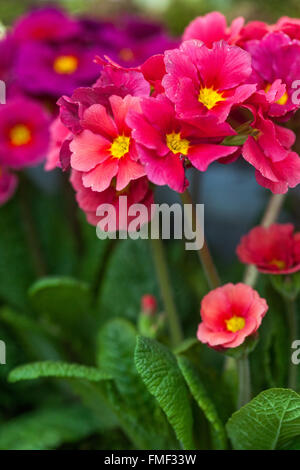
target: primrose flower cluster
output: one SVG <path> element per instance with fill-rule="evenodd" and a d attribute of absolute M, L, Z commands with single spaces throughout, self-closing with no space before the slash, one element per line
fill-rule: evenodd
<path fill-rule="evenodd" d="M 112 56 L 97 57 L 96 61 L 101 67 L 100 76 L 92 87 L 78 89 L 70 96 L 64 96 L 59 100 L 60 118 L 54 125 L 48 168 L 58 165 L 64 169 L 71 168 L 71 182 L 77 194 L 78 205 L 86 212 L 89 221 L 93 224 L 101 223 L 101 217 L 97 216 L 96 210 L 100 203 L 113 203 L 118 211 L 118 196 L 127 194 L 131 202 L 150 204 L 152 200 L 152 185 L 167 185 L 176 192 L 184 192 L 188 185 L 186 170 L 191 166 L 202 172 L 214 161 L 227 164 L 241 158 L 254 167 L 257 182 L 274 193 L 284 193 L 300 183 L 300 157 L 293 149 L 295 134 L 289 127 L 292 120 L 295 128 L 299 103 L 297 96 L 297 82 L 300 78 L 300 21 L 282 17 L 275 26 L 255 21 L 245 25 L 243 18 L 238 18 L 228 27 L 222 14 L 215 12 L 195 19 L 185 30 L 182 43 L 176 48 L 166 50 L 163 54 L 154 54 L 138 67 L 126 67 Z"/>
<path fill-rule="evenodd" d="M 115 21 L 95 20 L 84 18 L 74 18 L 56 7 L 44 7 L 33 11 L 19 18 L 0 41 L 0 79 L 6 84 L 6 104 L 0 106 L 0 204 L 6 202 L 12 195 L 17 185 L 17 178 L 15 171 L 40 163 L 45 157 L 49 149 L 50 133 L 50 125 L 57 116 L 56 102 L 62 94 L 71 94 L 79 87 L 92 85 L 99 76 L 99 66 L 93 61 L 96 55 L 108 54 L 123 65 L 134 67 L 153 54 L 159 53 L 176 46 L 177 42 L 166 35 L 160 25 L 131 16 L 127 16 Z M 51 156 L 47 168 L 52 169 Z M 52 132 L 56 132 L 58 126 L 54 125 Z"/>

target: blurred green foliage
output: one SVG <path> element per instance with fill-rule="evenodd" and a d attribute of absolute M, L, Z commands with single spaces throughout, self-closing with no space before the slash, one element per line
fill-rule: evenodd
<path fill-rule="evenodd" d="M 280 0 L 266 0 L 262 3 L 255 0 L 168 0 L 161 1 L 157 0 L 146 1 L 144 0 L 120 0 L 117 2 L 110 0 L 58 0 L 54 1 L 38 0 L 5 0 L 0 3 L 0 19 L 4 24 L 9 25 L 18 16 L 29 8 L 51 4 L 59 5 L 67 9 L 71 12 L 91 15 L 106 16 L 116 15 L 127 12 L 151 15 L 167 24 L 170 29 L 173 33 L 180 34 L 185 26 L 196 16 L 204 14 L 214 10 L 218 10 L 225 14 L 229 20 L 237 16 L 242 15 L 248 20 L 262 20 L 271 22 L 275 22 L 279 16 L 290 16 L 295 17 L 300 16 L 300 4 L 298 0 L 287 0 L 283 2 Z"/>

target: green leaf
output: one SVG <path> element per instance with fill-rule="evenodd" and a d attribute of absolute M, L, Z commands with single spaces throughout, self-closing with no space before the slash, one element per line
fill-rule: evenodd
<path fill-rule="evenodd" d="M 140 377 L 136 369 L 134 361 L 134 353 L 136 342 L 136 331 L 132 324 L 123 319 L 114 319 L 103 327 L 99 335 L 98 364 L 100 368 L 113 376 L 115 383 L 107 383 L 106 397 L 117 416 L 125 432 L 139 449 L 172 449 L 177 445 L 170 427 L 156 401 L 148 391 Z"/>
<path fill-rule="evenodd" d="M 51 377 L 67 379 L 83 379 L 94 382 L 111 379 L 110 375 L 96 368 L 75 364 L 70 364 L 61 362 L 46 361 L 42 362 L 38 362 L 24 365 L 16 368 L 9 373 L 9 382 L 16 382 L 22 380 L 30 380 L 45 377 Z"/>
<path fill-rule="evenodd" d="M 0 208 L 0 298 L 11 305 L 24 309 L 27 304 L 27 289 L 33 281 L 35 276 L 32 259 L 31 259 L 26 241 L 26 237 L 21 215 L 20 207 L 16 198 L 15 198 Z"/>
<path fill-rule="evenodd" d="M 37 312 L 48 314 L 51 318 L 60 320 L 62 318 L 71 323 L 73 322 L 75 317 L 81 316 L 81 321 L 84 315 L 89 311 L 91 303 L 91 296 L 89 286 L 85 283 L 69 277 L 48 277 L 37 281 L 29 290 L 29 295 L 33 306 Z"/>
<path fill-rule="evenodd" d="M 44 361 L 20 366 L 14 369 L 9 375 L 9 382 L 18 382 L 22 380 L 31 380 L 41 378 L 51 378 L 62 379 L 66 381 L 74 393 L 81 398 L 82 402 L 93 412 L 98 421 L 99 428 L 105 430 L 113 428 L 117 425 L 117 421 L 115 415 L 107 404 L 101 383 L 111 380 L 111 375 L 94 367 L 90 367 L 77 364 L 71 364 L 62 362 Z"/>
<path fill-rule="evenodd" d="M 73 405 L 68 404 L 68 406 L 56 406 L 27 413 L 11 420 L 6 423 L 1 425 L 0 432 L 0 450 L 41 450 L 54 449 L 65 443 L 73 443 L 90 435 L 98 430 L 98 425 L 92 413 L 81 405 Z"/>
<path fill-rule="evenodd" d="M 240 450 L 271 450 L 283 448 L 288 441 L 300 435 L 300 396 L 294 391 L 287 389 L 278 389 L 274 388 L 262 392 L 249 403 L 233 414 L 226 425 L 229 436 L 235 449 Z"/>
<path fill-rule="evenodd" d="M 74 229 L 68 207 L 67 198 L 63 187 L 58 189 L 59 191 L 55 195 L 47 193 L 42 189 L 30 183 L 29 179 L 21 183 L 26 185 L 22 192 L 18 197 L 27 198 L 27 205 L 31 213 L 32 219 L 43 256 L 46 265 L 47 273 L 59 275 L 72 275 L 77 264 L 76 241 L 75 243 Z M 43 172 L 39 179 L 40 180 L 44 174 Z"/>
<path fill-rule="evenodd" d="M 101 240 L 97 237 L 96 228 L 87 222 L 85 214 L 79 209 L 78 217 L 81 230 L 82 244 L 82 251 L 79 263 L 79 268 L 78 272 L 80 279 L 85 281 L 98 288 L 99 279 L 105 267 L 106 262 L 106 258 L 114 247 L 115 240 L 108 240 L 110 239 Z"/>
<path fill-rule="evenodd" d="M 167 416 L 170 423 L 174 429 L 177 437 L 185 449 L 194 449 L 195 445 L 193 437 L 193 421 L 190 396 L 183 377 L 180 371 L 175 357 L 170 350 L 161 344 L 148 338 L 138 337 L 135 355 L 135 360 L 137 369 L 148 389 L 155 397 L 163 410 Z"/>
<path fill-rule="evenodd" d="M 141 297 L 146 293 L 152 294 L 158 297 L 158 290 L 155 273 L 153 265 L 149 242 L 146 240 L 122 240 L 117 245 L 112 255 L 106 271 L 99 297 L 99 309 L 102 319 L 110 319 L 113 317 L 124 317 L 131 320 L 135 320 L 140 311 L 140 305 Z"/>
<path fill-rule="evenodd" d="M 61 357 L 60 347 L 57 343 L 57 338 L 42 325 L 28 315 L 22 313 L 18 313 L 8 307 L 3 307 L 0 311 L 0 320 L 10 327 L 19 338 L 23 349 L 27 351 L 31 359 L 44 359 L 59 360 Z"/>
<path fill-rule="evenodd" d="M 216 443 L 217 449 L 226 449 L 227 445 L 227 441 L 225 429 L 214 404 L 210 397 L 200 376 L 196 368 L 190 360 L 180 355 L 177 359 L 180 369 L 194 398 L 210 423 L 212 428 L 214 439 Z"/>
<path fill-rule="evenodd" d="M 94 347 L 96 329 L 95 326 L 96 320 L 91 313 L 91 305 L 92 299 L 89 286 L 85 283 L 69 277 L 47 277 L 36 282 L 29 291 L 29 294 L 32 305 L 39 318 L 45 317 L 50 325 L 54 327 L 58 332 L 63 342 L 69 341 L 68 348 L 71 352 L 70 357 L 72 357 L 72 351 L 85 362 L 92 362 L 94 356 L 93 345 Z"/>

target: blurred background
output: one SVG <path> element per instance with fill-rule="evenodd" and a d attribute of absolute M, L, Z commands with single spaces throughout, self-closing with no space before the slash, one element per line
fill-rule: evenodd
<path fill-rule="evenodd" d="M 46 316 L 43 301 L 33 309 L 28 298 L 28 289 L 36 279 L 24 240 L 27 228 L 20 220 L 20 199 L 16 198 L 0 209 L 0 336 L 8 345 L 9 365 L 0 368 L 0 448 L 60 448 L 66 441 L 70 449 L 70 433 L 82 416 L 82 410 L 65 410 L 64 402 L 58 404 L 57 413 L 53 411 L 59 398 L 65 394 L 69 403 L 70 399 L 64 387 L 57 388 L 47 383 L 27 383 L 16 386 L 7 383 L 7 374 L 14 366 L 34 360 L 63 358 L 68 361 L 94 364 L 94 335 L 99 325 L 114 317 L 123 317 L 135 322 L 138 314 L 141 296 L 149 292 L 159 296 L 150 251 L 144 244 L 130 241 L 113 245 L 98 242 L 94 227 L 88 226 L 81 212 L 77 221 L 73 220 L 76 207 L 70 186 L 59 170 L 46 173 L 42 166 L 25 171 L 33 186 L 29 185 L 29 204 L 46 260 L 48 275 L 72 276 L 89 284 L 94 295 L 97 299 L 96 318 L 85 317 L 84 329 L 82 325 L 82 309 L 76 300 L 69 307 L 62 294 L 58 305 L 47 302 Z M 235 249 L 242 234 L 258 223 L 271 193 L 256 183 L 253 170 L 242 160 L 230 165 L 212 164 L 204 174 L 190 170 L 189 179 L 194 200 L 205 205 L 205 232 L 224 282 L 240 281 L 244 268 L 237 260 Z M 163 23 L 173 36 L 179 37 L 188 23 L 195 17 L 217 9 L 226 15 L 229 23 L 234 17 L 243 16 L 248 20 L 261 20 L 273 23 L 281 16 L 300 17 L 300 0 L 267 0 L 260 2 L 252 0 L 62 0 L 55 2 L 40 0 L 0 0 L 0 22 L 9 28 L 19 16 L 32 8 L 52 4 L 60 6 L 75 15 L 108 19 L 131 13 Z M 187 336 L 194 337 L 199 317 L 199 301 L 207 289 L 196 253 L 184 252 L 182 243 L 170 242 L 168 248 L 171 275 L 177 304 Z M 80 441 L 76 448 L 127 448 L 130 444 L 114 423 L 110 424 L 116 431 L 106 435 L 108 418 L 103 414 L 101 445 L 93 420 L 85 433 L 83 424 L 88 422 L 84 411 L 82 422 L 82 434 L 75 434 L 73 441 Z M 300 189 L 290 190 L 280 221 L 292 221 L 300 230 Z M 156 195 L 157 202 L 177 200 L 176 194 L 169 189 L 159 188 Z M 45 436 L 45 429 L 58 423 L 62 423 L 57 435 Z M 255 377 L 263 376 L 259 349 Z M 81 239 L 74 237 L 72 223 L 80 224 Z M 74 308 L 78 315 L 78 325 L 74 320 Z M 48 319 L 49 307 L 53 316 L 52 322 Z M 62 418 L 62 409 L 71 414 Z M 51 410 L 48 414 L 43 411 L 46 405 Z M 216 354 L 213 359 L 217 363 L 221 358 Z M 91 437 L 88 442 L 83 439 L 94 432 Z M 33 414 L 28 417 L 23 415 L 29 411 Z M 132 408 L 139 408 L 134 401 Z M 43 437 L 47 444 L 40 444 Z"/>
<path fill-rule="evenodd" d="M 227 267 L 235 259 L 234 250 L 241 235 L 257 222 L 269 196 L 269 192 L 258 186 L 255 180 L 253 171 L 243 162 L 239 162 L 225 167 L 219 164 L 211 165 L 206 174 L 190 173 L 191 188 L 193 193 L 194 200 L 205 204 L 206 214 L 206 235 L 213 245 L 213 249 Z M 73 14 L 84 16 L 104 18 L 117 18 L 129 13 L 134 14 L 163 23 L 173 36 L 180 36 L 188 23 L 197 16 L 215 10 L 219 10 L 227 16 L 228 24 L 235 16 L 244 16 L 246 20 L 262 20 L 270 23 L 275 22 L 281 16 L 300 17 L 300 4 L 298 0 L 267 0 L 260 2 L 253 0 L 124 0 L 61 0 L 50 3 L 61 6 Z M 45 5 L 49 5 L 49 1 L 39 0 L 8 0 L 0 2 L 0 18 L 6 27 L 12 24 L 15 18 L 32 8 Z M 290 212 L 281 216 L 283 221 L 292 219 L 295 223 L 294 217 L 299 210 L 299 191 L 295 190 L 290 193 Z M 54 188 L 56 179 L 54 174 L 41 174 L 38 170 L 37 183 L 43 181 L 42 187 Z M 176 196 L 169 190 L 159 189 L 157 195 L 158 201 L 163 200 L 171 201 L 176 200 Z"/>
<path fill-rule="evenodd" d="M 299 16 L 300 12 L 300 5 L 298 0 L 287 0 L 283 2 L 280 0 L 265 0 L 263 3 L 256 0 L 60 0 L 52 3 L 60 5 L 67 9 L 71 12 L 77 14 L 85 13 L 91 15 L 109 16 L 122 14 L 122 12 L 133 12 L 138 13 L 162 20 L 170 29 L 174 34 L 181 34 L 186 24 L 196 16 L 201 15 L 213 10 L 218 10 L 225 14 L 230 20 L 234 17 L 242 15 L 248 20 L 253 19 L 273 22 L 280 16 Z M 0 6 L 0 15 L 2 22 L 8 25 L 13 21 L 15 17 L 32 7 L 39 6 L 50 3 L 43 0 L 3 0 Z"/>

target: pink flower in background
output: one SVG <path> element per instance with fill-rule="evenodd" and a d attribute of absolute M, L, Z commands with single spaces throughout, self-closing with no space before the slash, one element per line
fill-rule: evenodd
<path fill-rule="evenodd" d="M 31 11 L 20 17 L 16 22 L 13 28 L 13 36 L 15 40 L 19 42 L 28 41 L 40 41 L 45 40 L 49 41 L 56 40 L 67 40 L 79 33 L 80 30 L 79 25 L 76 20 L 72 19 L 68 14 L 57 8 L 53 7 L 46 7 Z"/>
<path fill-rule="evenodd" d="M 12 197 L 15 192 L 18 183 L 18 179 L 16 175 L 12 173 L 4 167 L 0 167 L 0 206 L 4 204 Z"/>
<path fill-rule="evenodd" d="M 189 162 L 201 171 L 205 171 L 210 163 L 221 158 L 230 155 L 236 151 L 238 147 L 217 145 L 209 139 L 209 128 L 205 129 L 207 134 L 201 133 L 200 129 L 191 126 L 177 119 L 173 104 L 163 95 L 156 98 L 146 98 L 141 100 L 141 112 L 130 112 L 126 121 L 133 130 L 132 135 L 138 145 L 138 151 L 148 177 L 154 183 L 160 185 L 169 185 L 174 191 L 183 192 L 188 184 L 185 175 L 185 163 Z M 214 129 L 212 134 L 215 138 Z"/>
<path fill-rule="evenodd" d="M 257 89 L 255 84 L 244 83 L 251 73 L 251 57 L 247 52 L 235 46 L 230 46 L 224 41 L 214 43 L 212 49 L 208 48 L 199 41 L 191 40 L 182 43 L 181 48 L 165 52 L 165 63 L 167 73 L 162 82 L 167 96 L 175 105 L 177 115 L 183 119 L 191 119 L 215 116 L 220 122 L 225 121 L 232 107 L 242 103 Z"/>
<path fill-rule="evenodd" d="M 258 226 L 254 228 L 246 235 L 242 238 L 237 250 L 237 254 L 239 258 L 243 263 L 255 265 L 259 271 L 269 274 L 288 274 L 296 272 L 300 270 L 300 233 L 294 233 L 294 226 L 291 224 L 274 224 L 267 228 Z"/>
<path fill-rule="evenodd" d="M 258 134 L 255 136 L 249 136 L 242 148 L 242 154 L 245 160 L 249 162 L 256 170 L 256 178 L 258 183 L 276 193 L 283 193 L 287 192 L 289 187 L 296 187 L 300 182 L 300 158 L 297 153 L 290 150 L 295 141 L 295 134 L 290 130 L 275 124 L 270 119 L 266 119 L 258 111 L 251 126 Z"/>
<path fill-rule="evenodd" d="M 286 34 L 292 39 L 300 39 L 300 19 L 296 18 L 292 18 L 285 16 L 281 17 L 273 27 L 274 32 L 275 31 L 281 31 Z"/>
<path fill-rule="evenodd" d="M 115 208 L 116 214 L 116 230 L 129 230 L 129 224 L 137 217 L 124 212 L 119 204 L 120 196 L 127 196 L 127 210 L 134 204 L 143 204 L 147 211 L 146 217 L 142 220 L 141 225 L 148 223 L 151 217 L 151 206 L 154 202 L 153 193 L 149 186 L 148 180 L 144 177 L 130 182 L 128 186 L 121 192 L 116 191 L 114 181 L 105 191 L 99 192 L 86 187 L 83 183 L 83 173 L 72 170 L 70 181 L 76 193 L 76 199 L 80 208 L 85 212 L 88 222 L 93 225 L 98 225 L 102 231 L 108 231 L 111 221 L 110 217 L 107 219 L 106 215 L 101 216 L 96 214 L 99 207 L 104 204 L 110 204 Z"/>
<path fill-rule="evenodd" d="M 61 167 L 60 156 L 61 148 L 64 142 L 70 135 L 70 131 L 65 127 L 61 121 L 59 116 L 51 125 L 50 130 L 50 141 L 49 150 L 46 159 L 45 170 L 50 171 L 57 167 Z"/>
<path fill-rule="evenodd" d="M 138 162 L 138 155 L 135 143 L 131 136 L 131 130 L 126 123 L 126 116 L 130 110 L 140 110 L 139 99 L 129 95 L 123 98 L 116 96 L 111 96 L 109 100 L 112 112 L 110 116 L 107 111 L 106 108 L 100 104 L 93 105 L 86 110 L 83 115 L 82 122 L 83 132 L 74 137 L 70 145 L 70 149 L 72 153 L 71 160 L 71 167 L 76 170 L 84 173 L 82 179 L 84 186 L 89 187 L 95 191 L 104 191 L 109 187 L 113 178 L 116 177 L 116 190 L 121 191 L 133 180 L 137 179 L 145 175 L 144 167 Z"/>
<path fill-rule="evenodd" d="M 191 39 L 196 39 L 201 41 L 208 47 L 212 47 L 213 43 L 222 39 L 231 44 L 235 43 L 244 24 L 244 17 L 237 17 L 228 28 L 225 16 L 219 12 L 215 11 L 202 16 L 200 16 L 194 19 L 186 28 L 183 34 L 183 41 Z"/>
<path fill-rule="evenodd" d="M 49 141 L 49 116 L 40 104 L 27 98 L 16 98 L 15 100 L 11 100 L 5 105 L 0 106 L 0 164 L 14 169 L 19 169 L 40 163 L 45 157 L 47 152 Z"/>
<path fill-rule="evenodd" d="M 170 37 L 164 30 L 160 24 L 146 19 L 128 15 L 123 15 L 117 19 L 115 23 L 107 23 L 99 30 L 98 35 L 100 43 L 104 45 L 105 53 L 112 59 L 122 66 L 127 67 L 138 67 L 150 57 L 154 55 L 163 53 L 166 50 L 178 47 L 179 43 L 177 39 Z"/>
<path fill-rule="evenodd" d="M 258 89 L 268 92 L 275 81 L 281 80 L 284 86 L 277 100 L 270 104 L 270 108 L 268 114 L 275 117 L 283 116 L 290 112 L 299 109 L 299 104 L 292 99 L 295 92 L 293 85 L 296 80 L 299 80 L 300 72 L 300 42 L 296 41 L 291 41 L 289 37 L 281 32 L 267 34 L 262 40 L 249 41 L 246 45 L 247 51 L 251 54 L 253 71 L 252 81 L 258 84 Z"/>
<path fill-rule="evenodd" d="M 265 35 L 271 32 L 271 26 L 264 22 L 260 21 L 251 21 L 244 26 L 240 32 L 239 38 L 237 42 L 238 46 L 244 47 L 245 43 L 250 40 L 259 39 L 257 40 L 262 39 Z"/>
<path fill-rule="evenodd" d="M 98 76 L 99 72 L 99 67 L 94 63 L 94 59 L 97 54 L 101 53 L 101 48 L 96 45 L 89 47 L 88 46 L 74 43 L 57 45 L 58 44 L 48 44 L 37 42 L 29 42 L 20 47 L 15 67 L 17 80 L 20 87 L 27 93 L 38 96 L 43 95 L 51 95 L 57 97 L 63 94 L 71 94 L 77 87 L 92 84 Z"/>
<path fill-rule="evenodd" d="M 249 286 L 241 283 L 234 285 L 230 283 L 216 289 L 210 292 L 203 298 L 201 306 L 201 313 L 202 323 L 199 324 L 197 336 L 200 341 L 214 348 L 221 349 L 234 348 L 240 346 L 248 336 L 253 335 L 258 329 L 261 324 L 262 320 L 268 309 L 267 303 L 265 299 L 261 298 L 257 292 Z"/>

